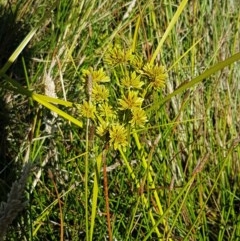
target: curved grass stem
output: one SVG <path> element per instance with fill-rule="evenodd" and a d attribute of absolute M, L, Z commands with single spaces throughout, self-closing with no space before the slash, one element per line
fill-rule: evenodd
<path fill-rule="evenodd" d="M 141 187 L 140 183 L 137 179 L 128 161 L 126 156 L 121 148 L 118 148 L 119 151 L 123 159 L 124 163 L 127 167 L 128 171 L 132 178 L 135 183 L 136 186 L 139 190 Z M 141 199 L 144 207 L 149 210 L 149 213 L 148 213 L 153 225 L 153 227 L 156 223 L 151 209 L 149 209 L 150 207 L 149 201 L 148 200 L 142 192 L 141 197 Z M 155 231 L 159 238 L 163 237 L 159 230 L 158 227 L 155 227 Z"/>
<path fill-rule="evenodd" d="M 153 178 L 154 173 L 150 163 L 152 159 L 152 154 L 153 150 L 151 150 L 150 154 L 148 154 L 149 160 L 147 161 L 144 156 L 148 153 L 144 153 L 143 153 L 141 161 L 142 161 L 142 165 L 147 172 L 147 180 L 149 184 L 151 189 L 153 190 L 153 194 L 156 202 L 159 214 L 160 215 L 162 216 L 164 214 L 162 206 L 156 188 Z M 139 140 L 138 135 L 135 129 L 133 131 L 133 135 L 134 139 L 139 151 L 142 150 L 143 152 L 143 149 Z M 169 229 L 165 219 L 163 219 L 162 223 L 164 227 L 164 230 L 167 234 Z M 152 220 L 153 225 L 155 225 L 155 221 Z M 169 240 L 171 240 L 170 237 Z"/>

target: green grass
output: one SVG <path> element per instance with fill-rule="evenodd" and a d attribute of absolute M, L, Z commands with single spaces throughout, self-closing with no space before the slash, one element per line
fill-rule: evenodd
<path fill-rule="evenodd" d="M 240 86 L 239 54 L 240 38 L 240 8 L 237 0 L 227 1 L 189 1 L 184 8 L 183 1 L 137 1 L 127 17 L 128 1 L 52 1 L 40 0 L 15 2 L 10 5 L 1 0 L 0 13 L 0 83 L 1 93 L 0 112 L 1 144 L 0 185 L 1 201 L 6 202 L 12 183 L 21 176 L 21 170 L 26 162 L 32 163 L 33 167 L 28 179 L 24 201 L 28 200 L 28 204 L 9 227 L 4 240 L 166 240 L 240 240 L 240 175 L 240 136 L 239 100 Z M 83 69 L 104 69 L 111 80 L 104 84 L 110 93 L 109 102 L 117 111 L 117 102 L 124 90 L 120 83 L 129 66 L 113 66 L 105 60 L 111 44 L 119 44 L 124 52 L 132 48 L 144 61 L 165 66 L 168 74 L 165 87 L 158 91 L 150 91 L 144 96 L 145 87 L 138 91 L 145 97 L 144 106 L 149 120 L 144 126 L 135 130 L 126 124 L 129 145 L 126 149 L 119 147 L 114 150 L 107 139 L 100 139 L 95 132 L 100 119 L 91 122 L 84 118 L 78 107 L 88 97 L 85 87 Z M 118 120 L 125 123 L 130 113 L 122 111 Z M 181 5 L 183 10 L 179 17 L 174 15 Z M 94 126 L 95 130 L 93 137 L 90 133 Z M 14 50 L 25 45 L 24 49 Z M 105 173 L 104 162 L 108 168 Z M 12 59 L 7 61 L 13 52 Z"/>

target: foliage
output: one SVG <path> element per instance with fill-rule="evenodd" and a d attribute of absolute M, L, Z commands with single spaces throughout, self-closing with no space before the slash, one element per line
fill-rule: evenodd
<path fill-rule="evenodd" d="M 50 1 L 40 0 L 9 4 L 2 3 L 1 11 L 7 13 L 13 12 L 16 25 L 24 34 L 22 42 L 14 43 L 12 51 L 2 51 L 0 75 L 1 79 L 1 118 L 9 116 L 1 125 L 3 132 L 1 150 L 1 182 L 6 186 L 8 176 L 15 177 L 18 167 L 29 161 L 35 166 L 27 184 L 26 200 L 30 203 L 8 229 L 6 240 L 180 240 L 238 240 L 240 234 L 239 211 L 239 88 L 238 80 L 240 75 L 238 65 L 239 55 L 239 7 L 237 1 L 221 1 L 213 3 L 206 1 L 182 2 L 132 1 Z M 5 36 L 6 29 L 1 27 L 1 35 Z M 4 189 L 3 198 L 7 196 Z"/>

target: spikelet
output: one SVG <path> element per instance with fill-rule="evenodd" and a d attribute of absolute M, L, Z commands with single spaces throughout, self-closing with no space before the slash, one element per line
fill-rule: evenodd
<path fill-rule="evenodd" d="M 10 192 L 8 196 L 7 202 L 2 202 L 0 206 L 0 241 L 2 241 L 7 231 L 8 226 L 10 225 L 17 216 L 19 212 L 20 212 L 26 207 L 27 203 L 28 202 L 24 200 L 24 194 L 25 186 L 32 166 L 29 162 L 24 166 L 23 171 L 21 177 L 18 181 L 15 181 L 12 185 Z"/>

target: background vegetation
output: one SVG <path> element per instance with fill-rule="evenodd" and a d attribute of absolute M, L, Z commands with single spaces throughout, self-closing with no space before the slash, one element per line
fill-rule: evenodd
<path fill-rule="evenodd" d="M 143 147 L 140 150 L 132 138 L 128 141 L 132 143 L 126 155 L 135 175 L 134 180 L 118 150 L 110 149 L 106 156 L 108 197 L 104 192 L 103 171 L 100 167 L 98 186 L 98 202 L 94 203 L 93 193 L 97 193 L 93 186 L 96 160 L 104 149 L 103 143 L 96 141 L 92 143 L 86 134 L 87 125 L 77 108 L 57 106 L 84 124 L 81 128 L 51 111 L 15 89 L 6 80 L 7 76 L 15 80 L 23 87 L 37 93 L 59 98 L 80 105 L 85 97 L 82 69 L 104 69 L 110 78 L 111 102 L 114 105 L 121 90 L 117 88 L 116 77 L 120 73 L 114 71 L 104 60 L 111 44 L 120 44 L 124 51 L 136 45 L 135 51 L 146 62 L 150 61 L 177 9 L 181 1 L 126 1 L 122 0 L 64 1 L 29 0 L 15 1 L 1 1 L 0 10 L 0 66 L 3 67 L 11 55 L 33 28 L 38 28 L 31 40 L 4 75 L 1 75 L 0 122 L 1 134 L 0 157 L 0 200 L 5 203 L 11 196 L 20 202 L 13 202 L 17 216 L 8 228 L 5 240 L 112 240 L 116 240 L 240 240 L 240 148 L 239 144 L 240 122 L 240 72 L 239 61 L 213 74 L 190 88 L 185 88 L 178 94 L 165 102 L 161 101 L 176 89 L 216 64 L 239 52 L 240 44 L 240 8 L 237 0 L 204 1 L 189 1 L 169 34 L 155 60 L 155 64 L 165 66 L 168 76 L 165 87 L 149 98 L 152 107 L 148 111 L 148 121 L 144 127 L 139 129 L 138 136 Z M 33 164 L 30 172 L 25 170 L 21 176 L 22 168 L 27 162 Z M 22 191 L 26 181 L 26 192 L 24 197 L 13 197 L 16 193 Z M 155 194 L 160 198 L 163 214 L 159 209 L 154 198 Z M 143 155 L 150 162 L 146 170 L 141 162 Z M 7 196 L 15 180 L 21 188 L 15 186 L 15 192 Z M 150 168 L 153 176 L 154 189 L 149 181 L 148 174 Z M 111 229 L 107 224 L 106 214 L 110 214 Z M 151 211 L 156 224 L 155 228 L 150 215 Z M 143 194 L 149 205 L 144 205 Z M 109 211 L 105 209 L 107 200 L 109 204 Z M 88 165 L 86 175 L 86 156 Z M 92 217 L 95 209 L 96 219 Z"/>

